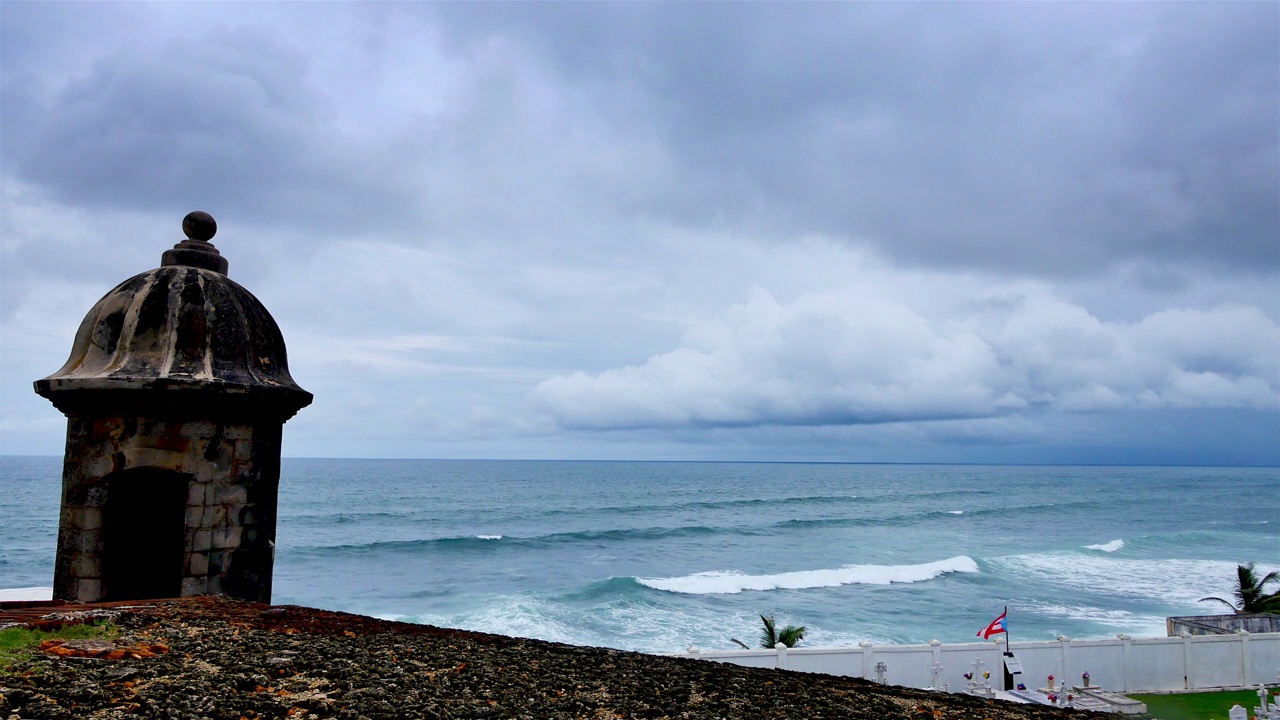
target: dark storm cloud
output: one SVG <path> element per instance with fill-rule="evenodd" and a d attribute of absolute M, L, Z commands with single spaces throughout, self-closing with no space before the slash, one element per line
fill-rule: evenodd
<path fill-rule="evenodd" d="M 408 89 L 445 69 L 395 57 L 397 43 L 437 45 L 459 66 L 462 91 L 428 114 L 360 78 L 337 84 L 317 70 L 315 59 L 335 52 L 302 29 L 286 33 L 280 23 L 194 23 L 199 29 L 141 34 L 137 42 L 112 42 L 110 31 L 130 21 L 118 12 L 103 21 L 102 55 L 62 80 L 41 82 L 33 64 L 50 58 L 24 38 L 69 33 L 67 14 L 20 8 L 5 19 L 5 172 L 42 186 L 66 202 L 169 207 L 192 198 L 254 219 L 353 230 L 446 223 L 502 235 L 544 213 L 550 226 L 589 205 L 593 212 L 787 238 L 814 232 L 876 244 L 884 253 L 914 263 L 1072 275 L 1127 259 L 1193 260 L 1252 270 L 1280 269 L 1280 7 L 1273 3 L 1184 4 L 455 4 L 381 7 L 327 6 L 305 15 L 363 28 L 341 37 L 352 64 L 397 75 Z M 386 130 L 365 138 L 339 128 L 384 121 Z M 654 158 L 654 172 L 637 172 L 636 155 Z M 588 127 L 592 142 L 573 142 Z"/>
<path fill-rule="evenodd" d="M 119 280 L 154 264 L 191 208 L 213 212 L 234 276 L 268 304 L 289 339 L 292 369 L 318 402 L 292 423 L 293 453 L 401 456 L 568 457 L 696 457 L 1072 461 L 1071 449 L 1095 444 L 1120 461 L 1187 444 L 1187 458 L 1271 458 L 1280 386 L 1280 236 L 1280 5 L 1273 3 L 5 3 L 0 18 L 0 394 L 0 439 L 6 447 L 58 451 L 62 422 L 29 384 L 59 366 L 84 310 Z"/>
<path fill-rule="evenodd" d="M 383 147 L 366 150 L 346 140 L 331 127 L 332 104 L 309 71 L 309 58 L 276 30 L 243 25 L 190 30 L 183 38 L 156 33 L 139 42 L 111 41 L 112 19 L 126 27 L 122 18 L 104 18 L 108 52 L 61 78 L 45 81 L 33 65 L 50 59 L 48 50 L 24 44 L 23 37 L 40 37 L 43 22 L 65 30 L 65 13 L 45 12 L 6 17 L 4 37 L 8 65 L 3 90 L 5 117 L 3 156 L 6 174 L 48 190 L 55 199 L 68 204 L 146 210 L 185 207 L 197 201 L 251 221 L 314 225 L 375 225 L 393 207 L 411 207 L 394 178 L 395 163 L 377 161 L 388 153 Z"/>
<path fill-rule="evenodd" d="M 465 43 L 513 36 L 598 95 L 617 121 L 658 129 L 669 152 L 683 163 L 684 176 L 642 210 L 679 221 L 785 234 L 817 232 L 876 241 L 888 253 L 917 262 L 951 266 L 962 264 L 1051 273 L 1083 271 L 1118 259 L 1141 257 L 1202 259 L 1228 266 L 1273 270 L 1280 265 L 1280 6 L 1271 3 L 1149 4 L 851 4 L 447 6 L 438 9 Z"/>

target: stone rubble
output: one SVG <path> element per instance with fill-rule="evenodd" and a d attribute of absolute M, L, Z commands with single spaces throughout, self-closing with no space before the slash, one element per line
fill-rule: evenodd
<path fill-rule="evenodd" d="M 277 608 L 219 598 L 186 598 L 122 612 L 117 619 L 121 634 L 113 641 L 47 642 L 44 651 L 0 674 L 0 718 L 7 720 L 79 718 L 163 718 L 176 720 L 341 719 L 345 720 L 498 718 L 551 719 L 660 718 L 698 720 L 717 718 L 820 720 L 833 719 L 1013 720 L 1081 716 L 1080 712 L 880 685 L 858 679 L 756 668 L 451 630 L 298 607 Z"/>

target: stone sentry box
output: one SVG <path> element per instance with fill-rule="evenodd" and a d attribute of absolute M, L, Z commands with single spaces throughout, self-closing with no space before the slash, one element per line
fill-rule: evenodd
<path fill-rule="evenodd" d="M 77 332 L 69 360 L 57 373 L 35 382 L 35 389 L 68 417 L 53 598 L 86 602 L 223 594 L 252 601 L 270 602 L 283 423 L 313 400 L 289 375 L 284 340 L 274 320 L 255 297 L 227 277 L 228 262 L 210 242 L 217 224 L 207 213 L 193 212 L 182 221 L 186 239 L 162 254 L 162 266 L 130 278 L 111 290 L 88 313 Z"/>

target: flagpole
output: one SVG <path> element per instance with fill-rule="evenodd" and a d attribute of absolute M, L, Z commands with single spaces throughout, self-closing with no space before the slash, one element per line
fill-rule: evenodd
<path fill-rule="evenodd" d="M 1004 608 L 1005 623 L 1004 621 L 1005 628 L 1006 642 L 1006 652 L 1011 652 L 1011 646 L 1010 633 L 1008 629 L 1008 623 L 1007 614 L 1008 610 L 1006 605 Z"/>
<path fill-rule="evenodd" d="M 1011 639 L 1010 633 L 1008 629 L 1008 620 L 1007 616 L 1008 610 L 1007 605 L 1004 608 L 1004 627 L 1006 639 L 1006 648 L 1004 652 L 1005 657 L 1002 660 L 1002 672 L 1004 679 L 1003 685 L 1006 691 L 1013 690 L 1013 676 L 1009 668 L 1007 658 L 1012 656 Z"/>

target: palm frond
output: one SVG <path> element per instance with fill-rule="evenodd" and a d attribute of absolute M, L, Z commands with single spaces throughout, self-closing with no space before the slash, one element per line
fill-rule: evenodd
<path fill-rule="evenodd" d="M 778 632 L 778 642 L 789 648 L 794 647 L 799 641 L 803 639 L 806 629 L 804 626 L 796 626 L 788 625 Z"/>
<path fill-rule="evenodd" d="M 1224 604 L 1234 612 L 1236 612 L 1237 608 L 1235 604 L 1222 598 L 1216 597 L 1207 597 L 1199 599 L 1199 602 L 1214 601 Z"/>
<path fill-rule="evenodd" d="M 1280 582 L 1280 571 L 1273 571 L 1260 578 L 1256 574 L 1253 563 L 1237 564 L 1237 583 L 1231 594 L 1236 600 L 1233 602 L 1217 597 L 1204 598 L 1200 601 L 1213 601 L 1220 602 L 1230 607 L 1232 611 L 1238 614 L 1264 612 L 1280 612 L 1280 592 L 1267 593 L 1266 588 L 1270 583 Z"/>
<path fill-rule="evenodd" d="M 773 616 L 769 616 L 759 615 L 764 626 L 761 635 L 761 648 L 771 649 L 775 648 L 778 640 L 774 618 Z"/>
<path fill-rule="evenodd" d="M 1265 576 L 1259 581 L 1258 586 L 1261 589 L 1272 582 L 1280 583 L 1280 571 L 1272 571 Z"/>
<path fill-rule="evenodd" d="M 1257 612 L 1268 613 L 1273 613 L 1280 614 L 1280 592 L 1269 595 L 1259 602 Z"/>

